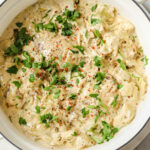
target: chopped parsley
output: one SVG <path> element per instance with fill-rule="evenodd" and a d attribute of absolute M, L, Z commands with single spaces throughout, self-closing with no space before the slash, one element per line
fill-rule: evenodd
<path fill-rule="evenodd" d="M 72 65 L 68 62 L 67 62 L 61 66 L 64 68 L 67 68 L 71 66 Z"/>
<path fill-rule="evenodd" d="M 94 65 L 100 68 L 102 67 L 102 63 L 100 57 L 99 56 L 95 56 L 94 59 L 95 64 Z"/>
<path fill-rule="evenodd" d="M 99 105 L 103 107 L 106 111 L 108 114 L 109 112 L 107 107 L 98 96 L 98 94 L 90 94 L 89 96 L 93 98 L 94 98 L 99 101 Z"/>
<path fill-rule="evenodd" d="M 60 95 L 60 90 L 58 89 L 56 89 L 53 94 L 54 94 L 54 99 L 58 99 Z"/>
<path fill-rule="evenodd" d="M 72 28 L 72 24 L 67 22 L 66 20 L 63 24 L 62 33 L 63 36 L 69 36 L 73 33 Z"/>
<path fill-rule="evenodd" d="M 23 56 L 27 59 L 23 60 L 23 65 L 28 68 L 31 68 L 32 66 L 32 61 L 28 53 L 29 52 L 23 51 Z"/>
<path fill-rule="evenodd" d="M 10 48 L 9 46 L 5 52 L 5 55 L 8 56 L 14 56 L 21 53 L 22 51 L 23 46 L 28 45 L 30 40 L 31 42 L 33 39 L 33 37 L 29 36 L 31 35 L 26 34 L 27 29 L 25 28 L 21 28 L 20 30 L 16 29 L 14 30 L 15 34 L 15 39 L 14 43 L 10 45 Z"/>
<path fill-rule="evenodd" d="M 18 67 L 17 69 L 16 65 L 9 67 L 6 71 L 11 74 L 17 74 L 18 70 Z"/>
<path fill-rule="evenodd" d="M 93 105 L 88 105 L 87 108 L 91 109 L 95 109 L 97 107 Z"/>
<path fill-rule="evenodd" d="M 34 74 L 30 74 L 29 82 L 30 80 L 30 82 L 34 82 L 36 79 L 36 78 Z"/>
<path fill-rule="evenodd" d="M 70 94 L 69 99 L 73 100 L 77 98 L 77 95 L 75 94 Z"/>
<path fill-rule="evenodd" d="M 114 107 L 116 107 L 117 103 L 117 102 L 119 95 L 117 94 L 114 98 L 113 102 L 110 104 Z"/>
<path fill-rule="evenodd" d="M 84 107 L 82 110 L 82 114 L 83 118 L 87 117 L 85 116 L 89 114 L 89 110 L 86 110 Z"/>
<path fill-rule="evenodd" d="M 83 54 L 84 54 L 84 47 L 80 45 L 76 45 L 78 46 L 72 46 L 77 49 Z"/>
<path fill-rule="evenodd" d="M 79 80 L 77 77 L 76 82 L 77 86 L 78 85 L 80 81 Z"/>
<path fill-rule="evenodd" d="M 99 19 L 95 18 L 91 18 L 91 25 L 93 25 L 93 26 L 97 24 L 101 23 L 101 21 Z"/>
<path fill-rule="evenodd" d="M 94 30 L 94 32 L 93 32 L 96 38 L 98 38 L 100 40 L 97 45 L 98 46 L 101 44 L 102 47 L 104 43 L 104 40 L 103 40 L 101 35 L 99 31 L 98 30 Z"/>
<path fill-rule="evenodd" d="M 53 121 L 56 121 L 57 123 L 58 116 L 53 116 L 52 114 L 48 113 L 49 114 L 45 114 L 41 116 L 40 117 L 40 122 L 46 124 L 44 125 L 48 128 L 50 123 Z"/>
<path fill-rule="evenodd" d="M 82 61 L 79 63 L 79 65 L 82 69 L 84 66 L 85 63 L 86 65 L 86 62 Z"/>
<path fill-rule="evenodd" d="M 124 85 L 118 84 L 117 87 L 117 89 L 121 89 L 123 86 Z"/>
<path fill-rule="evenodd" d="M 25 119 L 21 117 L 19 119 L 19 124 L 22 125 L 27 125 L 27 123 Z"/>
<path fill-rule="evenodd" d="M 49 22 L 50 23 L 44 24 L 45 23 L 34 24 L 34 26 L 35 32 L 39 32 L 41 30 L 48 30 L 48 31 L 57 33 L 58 32 L 58 28 L 56 24 L 56 23 L 51 22 L 52 18 Z"/>
<path fill-rule="evenodd" d="M 71 21 L 76 21 L 77 18 L 81 18 L 80 17 L 81 14 L 76 10 L 70 11 L 72 10 L 65 9 L 64 14 L 63 12 L 63 16 L 67 17 L 65 18 Z"/>
<path fill-rule="evenodd" d="M 99 144 L 104 142 L 105 140 L 108 141 L 113 138 L 116 133 L 118 132 L 118 128 L 116 128 L 112 126 L 110 126 L 107 122 L 103 121 L 102 120 L 103 130 L 102 128 L 100 132 L 102 135 L 102 139 L 100 143 Z"/>
<path fill-rule="evenodd" d="M 98 5 L 96 5 L 98 4 L 94 5 L 91 9 L 91 10 L 93 13 L 96 9 Z"/>
<path fill-rule="evenodd" d="M 117 61 L 120 65 L 120 66 L 123 70 L 127 70 L 126 66 L 121 59 L 117 59 Z"/>
<path fill-rule="evenodd" d="M 73 136 L 77 136 L 77 132 L 75 132 L 71 135 Z"/>
<path fill-rule="evenodd" d="M 105 113 L 101 111 L 102 112 L 99 112 L 94 121 L 96 124 L 98 120 L 98 119 Z"/>
<path fill-rule="evenodd" d="M 18 88 L 20 88 L 21 84 L 19 81 L 13 81 L 13 84 Z"/>
<path fill-rule="evenodd" d="M 18 22 L 17 21 L 16 26 L 20 28 L 21 26 L 22 28 L 23 23 L 22 22 Z"/>
<path fill-rule="evenodd" d="M 145 64 L 145 66 L 148 65 L 149 58 L 148 60 L 147 56 L 145 56 L 145 57 L 140 60 L 143 61 Z"/>
<path fill-rule="evenodd" d="M 41 113 L 40 112 L 40 106 L 36 106 L 35 109 L 37 114 Z"/>
<path fill-rule="evenodd" d="M 80 51 L 70 50 L 72 53 L 76 54 L 80 53 L 78 52 Z"/>
<path fill-rule="evenodd" d="M 96 86 L 97 85 L 103 84 L 102 83 L 105 78 L 106 74 L 101 72 L 98 72 L 95 76 L 95 78 L 97 82 Z"/>
<path fill-rule="evenodd" d="M 34 26 L 35 32 L 39 32 L 41 28 L 42 31 L 44 27 L 43 28 L 43 23 L 38 23 L 40 24 L 34 24 Z"/>
<path fill-rule="evenodd" d="M 70 111 L 73 106 L 68 106 L 66 109 L 66 111 Z"/>

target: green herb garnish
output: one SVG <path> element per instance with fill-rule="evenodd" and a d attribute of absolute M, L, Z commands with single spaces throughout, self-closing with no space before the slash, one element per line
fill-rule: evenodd
<path fill-rule="evenodd" d="M 17 74 L 18 70 L 18 67 L 17 69 L 16 65 L 9 67 L 6 71 L 11 74 Z"/>
<path fill-rule="evenodd" d="M 37 114 L 41 113 L 40 112 L 40 106 L 36 106 L 35 109 Z"/>
<path fill-rule="evenodd" d="M 98 4 L 94 5 L 91 9 L 91 10 L 93 13 L 96 9 L 98 5 L 96 5 Z"/>
<path fill-rule="evenodd" d="M 85 116 L 89 114 L 89 110 L 85 111 L 87 110 L 84 108 L 82 110 L 82 114 L 83 118 L 87 117 Z"/>
<path fill-rule="evenodd" d="M 119 95 L 117 94 L 114 98 L 113 102 L 110 104 L 114 107 L 116 107 L 117 103 L 117 102 Z"/>
<path fill-rule="evenodd" d="M 120 65 L 120 66 L 123 70 L 127 70 L 126 66 L 121 59 L 117 59 L 117 61 Z"/>
<path fill-rule="evenodd" d="M 75 94 L 70 94 L 69 99 L 73 100 L 77 98 L 77 95 Z"/>
<path fill-rule="evenodd" d="M 27 125 L 27 123 L 25 119 L 21 117 L 19 119 L 19 124 L 22 125 Z"/>
<path fill-rule="evenodd" d="M 18 88 L 20 88 L 21 84 L 19 81 L 13 81 L 13 84 Z"/>

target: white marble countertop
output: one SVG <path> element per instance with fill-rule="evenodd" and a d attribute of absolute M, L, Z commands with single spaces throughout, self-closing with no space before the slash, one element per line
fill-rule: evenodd
<path fill-rule="evenodd" d="M 120 150 L 134 150 L 132 149 L 139 150 L 149 150 L 150 148 L 150 133 L 149 135 L 150 131 L 150 120 L 149 122 L 141 132 L 129 143 L 124 147 Z M 19 150 L 11 144 L 5 139 L 0 135 L 0 150 Z M 144 3 L 144 7 L 146 8 L 149 13 L 150 13 L 150 0 L 148 0 L 148 1 Z"/>

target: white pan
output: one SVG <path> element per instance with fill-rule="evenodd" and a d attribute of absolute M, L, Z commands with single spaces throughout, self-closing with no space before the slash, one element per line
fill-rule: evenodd
<path fill-rule="evenodd" d="M 130 20 L 135 26 L 140 40 L 144 50 L 145 55 L 150 59 L 150 20 L 148 15 L 140 4 L 141 0 L 136 1 L 132 0 L 100 0 L 105 2 L 114 6 L 120 10 L 121 14 Z M 137 114 L 135 118 L 132 122 L 131 124 L 120 130 L 120 132 L 111 140 L 110 141 L 103 144 L 94 146 L 89 148 L 89 150 L 114 150 L 119 149 L 125 145 L 135 137 L 143 128 L 148 121 L 150 116 L 150 86 L 148 86 L 148 91 L 146 96 L 145 101 L 141 102 L 141 103 L 138 108 Z M 47 148 L 41 147 L 35 143 L 30 140 L 17 130 L 10 122 L 6 116 L 3 112 L 1 108 L 0 109 L 0 131 L 4 137 L 8 140 L 14 145 L 20 149 L 27 150 L 44 150 Z M 37 1 L 35 0 L 0 0 L 1 5 L 0 6 L 0 35 L 12 20 L 17 14 L 28 6 Z M 148 75 L 150 74 L 150 62 L 146 69 Z M 150 76 L 148 76 L 148 83 L 150 84 Z M 4 1 L 3 3 L 1 2 Z"/>

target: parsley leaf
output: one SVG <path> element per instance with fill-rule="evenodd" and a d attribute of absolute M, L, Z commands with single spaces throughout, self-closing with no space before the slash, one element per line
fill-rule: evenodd
<path fill-rule="evenodd" d="M 71 135 L 73 136 L 77 136 L 77 132 L 75 132 Z"/>
<path fill-rule="evenodd" d="M 69 99 L 72 99 L 73 100 L 77 98 L 77 95 L 75 94 L 70 94 Z"/>
<path fill-rule="evenodd" d="M 100 132 L 102 135 L 102 139 L 100 143 L 99 144 L 104 142 L 105 140 L 108 141 L 114 137 L 114 136 L 118 131 L 118 129 L 109 125 L 109 124 L 104 121 L 102 121 L 103 129 L 102 128 Z"/>
<path fill-rule="evenodd" d="M 82 69 L 84 66 L 84 64 L 87 64 L 83 61 L 82 60 L 79 64 L 79 65 Z"/>
<path fill-rule="evenodd" d="M 41 116 L 40 117 L 40 122 L 46 124 L 44 125 L 48 128 L 50 123 L 53 121 L 54 121 L 58 122 L 57 121 L 58 116 L 53 116 L 52 114 L 48 113 L 49 114 L 45 114 Z"/>
<path fill-rule="evenodd" d="M 21 26 L 22 28 L 23 23 L 22 22 L 18 22 L 17 21 L 16 26 L 20 28 Z"/>
<path fill-rule="evenodd" d="M 43 24 L 44 23 L 38 23 L 40 24 L 34 24 L 34 26 L 35 32 L 39 32 L 41 28 L 42 31 L 44 27 Z"/>
<path fill-rule="evenodd" d="M 18 70 L 16 66 L 16 65 L 9 67 L 7 70 L 8 73 L 13 74 L 17 74 Z"/>
<path fill-rule="evenodd" d="M 91 18 L 91 25 L 93 25 L 93 26 L 97 24 L 101 23 L 101 21 L 99 19 L 95 18 Z"/>
<path fill-rule="evenodd" d="M 78 52 L 80 51 L 70 50 L 72 53 L 76 54 L 80 53 Z"/>
<path fill-rule="evenodd" d="M 58 99 L 60 95 L 60 90 L 58 89 L 57 88 L 54 92 L 54 99 Z"/>
<path fill-rule="evenodd" d="M 95 64 L 94 65 L 100 68 L 102 67 L 102 65 L 100 57 L 96 56 L 94 58 Z"/>
<path fill-rule="evenodd" d="M 68 106 L 66 109 L 66 111 L 70 111 L 73 106 Z"/>
<path fill-rule="evenodd" d="M 108 113 L 109 113 L 108 110 L 107 106 L 106 106 L 98 96 L 98 94 L 90 94 L 89 96 L 98 100 L 99 101 L 99 105 L 103 107 L 107 112 Z"/>
<path fill-rule="evenodd" d="M 126 66 L 121 59 L 117 59 L 117 60 L 120 65 L 120 66 L 123 70 L 127 70 Z"/>
<path fill-rule="evenodd" d="M 95 76 L 96 82 L 97 80 L 97 85 L 103 84 L 102 83 L 105 78 L 106 74 L 101 72 L 98 72 Z"/>
<path fill-rule="evenodd" d="M 120 86 L 118 83 L 117 88 L 118 89 L 120 89 L 124 86 L 120 84 Z"/>
<path fill-rule="evenodd" d="M 114 98 L 113 102 L 110 104 L 114 107 L 116 107 L 117 103 L 117 102 L 119 95 L 117 94 Z"/>
<path fill-rule="evenodd" d="M 30 82 L 34 82 L 36 79 L 36 78 L 34 74 L 30 74 L 29 82 L 30 80 Z"/>
<path fill-rule="evenodd" d="M 94 121 L 96 124 L 98 120 L 98 119 L 105 113 L 101 111 L 102 112 L 99 112 Z"/>
<path fill-rule="evenodd" d="M 91 9 L 91 10 L 93 13 L 96 9 L 98 5 L 96 5 L 98 4 L 94 5 Z"/>
<path fill-rule="evenodd" d="M 148 65 L 149 58 L 148 60 L 147 56 L 145 56 L 145 57 L 140 60 L 144 62 L 145 62 L 145 66 Z"/>
<path fill-rule="evenodd" d="M 79 80 L 77 77 L 76 82 L 77 86 L 78 85 L 80 81 Z"/>
<path fill-rule="evenodd" d="M 21 84 L 19 81 L 13 81 L 13 84 L 18 88 L 20 88 Z"/>
<path fill-rule="evenodd" d="M 75 46 L 72 47 L 79 49 L 78 50 L 83 54 L 84 54 L 84 50 L 83 46 L 79 45 Z"/>
<path fill-rule="evenodd" d="M 87 117 L 85 116 L 89 114 L 89 110 L 85 111 L 87 110 L 84 108 L 82 110 L 82 114 L 83 118 Z"/>
<path fill-rule="evenodd" d="M 5 52 L 5 55 L 8 56 L 13 56 L 21 53 L 22 51 L 23 46 L 28 45 L 30 40 L 31 42 L 33 39 L 33 37 L 29 36 L 31 35 L 26 34 L 26 30 L 27 32 L 26 28 L 21 28 L 20 30 L 16 29 L 15 31 L 14 29 L 15 35 L 15 39 L 14 43 L 10 45 L 10 48 L 9 46 Z"/>
<path fill-rule="evenodd" d="M 73 21 L 74 21 L 78 18 L 80 18 L 80 13 L 76 10 L 70 11 L 72 10 L 65 9 L 64 14 L 63 12 L 63 16 L 65 16 L 68 20 Z"/>
<path fill-rule="evenodd" d="M 31 68 L 32 66 L 32 61 L 28 53 L 29 52 L 23 51 L 23 56 L 27 59 L 23 60 L 23 62 L 24 66 L 28 68 Z"/>
<path fill-rule="evenodd" d="M 69 36 L 73 33 L 72 28 L 72 24 L 67 22 L 66 20 L 63 24 L 62 33 L 63 36 Z"/>
<path fill-rule="evenodd" d="M 57 33 L 58 31 L 58 29 L 56 23 L 50 22 L 49 23 L 44 25 L 43 28 L 51 32 L 53 32 Z"/>
<path fill-rule="evenodd" d="M 21 117 L 19 119 L 19 124 L 22 125 L 26 125 L 27 123 L 25 119 Z"/>
<path fill-rule="evenodd" d="M 41 113 L 40 112 L 40 106 L 36 106 L 35 109 L 37 114 Z"/>

